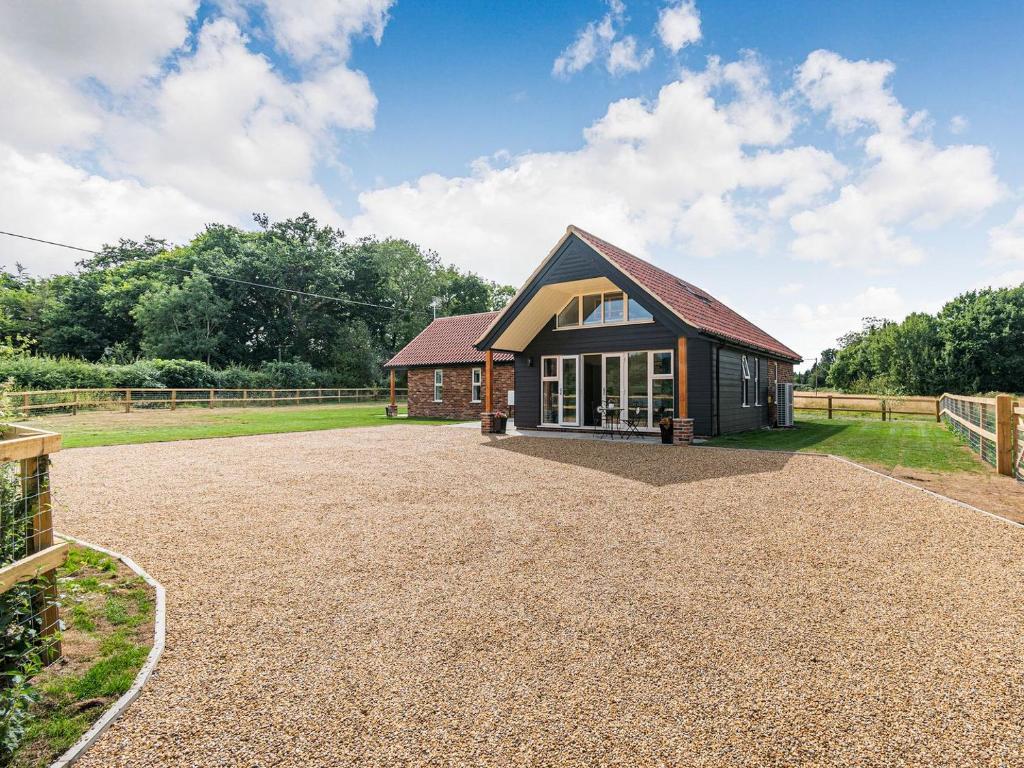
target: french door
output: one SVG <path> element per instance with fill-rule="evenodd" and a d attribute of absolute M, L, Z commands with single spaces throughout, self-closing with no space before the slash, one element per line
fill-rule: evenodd
<path fill-rule="evenodd" d="M 542 424 L 576 426 L 580 425 L 579 392 L 579 356 L 553 356 L 542 358 L 541 415 Z"/>

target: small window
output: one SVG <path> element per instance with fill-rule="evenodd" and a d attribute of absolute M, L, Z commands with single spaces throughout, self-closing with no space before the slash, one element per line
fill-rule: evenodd
<path fill-rule="evenodd" d="M 628 321 L 632 322 L 636 321 L 653 320 L 653 315 L 633 298 L 629 298 L 628 303 Z"/>
<path fill-rule="evenodd" d="M 472 402 L 481 402 L 482 378 L 482 368 L 474 368 L 472 371 L 472 379 L 471 398 Z"/>
<path fill-rule="evenodd" d="M 750 374 L 747 357 L 745 355 L 741 357 L 741 395 L 742 399 L 741 403 L 743 407 L 749 407 L 749 396 Z"/>
<path fill-rule="evenodd" d="M 610 292 L 604 294 L 603 300 L 604 310 L 604 323 L 614 323 L 624 321 L 624 294 L 621 292 Z"/>
<path fill-rule="evenodd" d="M 586 325 L 602 323 L 602 297 L 600 294 L 584 295 L 582 304 L 583 310 L 583 323 Z"/>
<path fill-rule="evenodd" d="M 434 374 L 434 402 L 442 402 L 443 376 L 443 369 L 435 369 Z"/>
<path fill-rule="evenodd" d="M 672 352 L 667 351 L 663 352 L 653 352 L 653 361 L 652 374 L 655 376 L 672 375 Z"/>
<path fill-rule="evenodd" d="M 557 327 L 561 328 L 566 327 L 579 326 L 579 297 L 573 297 L 557 316 Z"/>
<path fill-rule="evenodd" d="M 755 406 L 760 406 L 760 358 L 754 358 L 754 392 Z"/>
<path fill-rule="evenodd" d="M 551 357 L 544 357 L 542 364 L 542 376 L 545 378 L 557 378 L 558 373 L 557 366 L 557 358 Z"/>

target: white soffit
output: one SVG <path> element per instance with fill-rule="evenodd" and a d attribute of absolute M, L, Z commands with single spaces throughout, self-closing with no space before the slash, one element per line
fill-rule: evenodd
<path fill-rule="evenodd" d="M 597 277 L 589 279 L 546 285 L 539 289 L 533 298 L 519 313 L 515 319 L 493 343 L 493 349 L 507 351 L 523 351 L 544 326 L 555 316 L 574 295 L 581 294 L 621 290 L 606 277 Z"/>

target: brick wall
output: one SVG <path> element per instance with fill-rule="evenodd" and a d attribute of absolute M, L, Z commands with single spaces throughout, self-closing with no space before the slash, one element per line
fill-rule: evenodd
<path fill-rule="evenodd" d="M 472 392 L 472 368 L 477 367 L 481 368 L 481 383 L 483 383 L 483 364 L 479 366 L 453 366 L 442 367 L 443 375 L 442 402 L 434 402 L 434 368 L 411 368 L 408 372 L 408 408 L 410 417 L 478 420 L 483 409 L 483 389 L 481 385 L 481 403 L 471 402 Z M 507 411 L 507 391 L 514 389 L 514 366 L 510 363 L 494 364 L 493 398 L 495 408 Z"/>
<path fill-rule="evenodd" d="M 768 359 L 768 381 L 772 386 L 776 383 L 792 383 L 794 379 L 794 364 L 790 362 L 779 361 Z M 778 367 L 777 371 L 778 377 L 776 382 L 776 364 Z"/>

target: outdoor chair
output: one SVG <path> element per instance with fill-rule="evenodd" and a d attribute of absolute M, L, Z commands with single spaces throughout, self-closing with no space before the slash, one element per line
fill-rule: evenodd
<path fill-rule="evenodd" d="M 627 409 L 623 437 L 628 439 L 632 436 L 636 436 L 639 440 L 643 437 L 638 428 L 640 421 L 640 417 L 641 409 L 638 407 Z"/>

